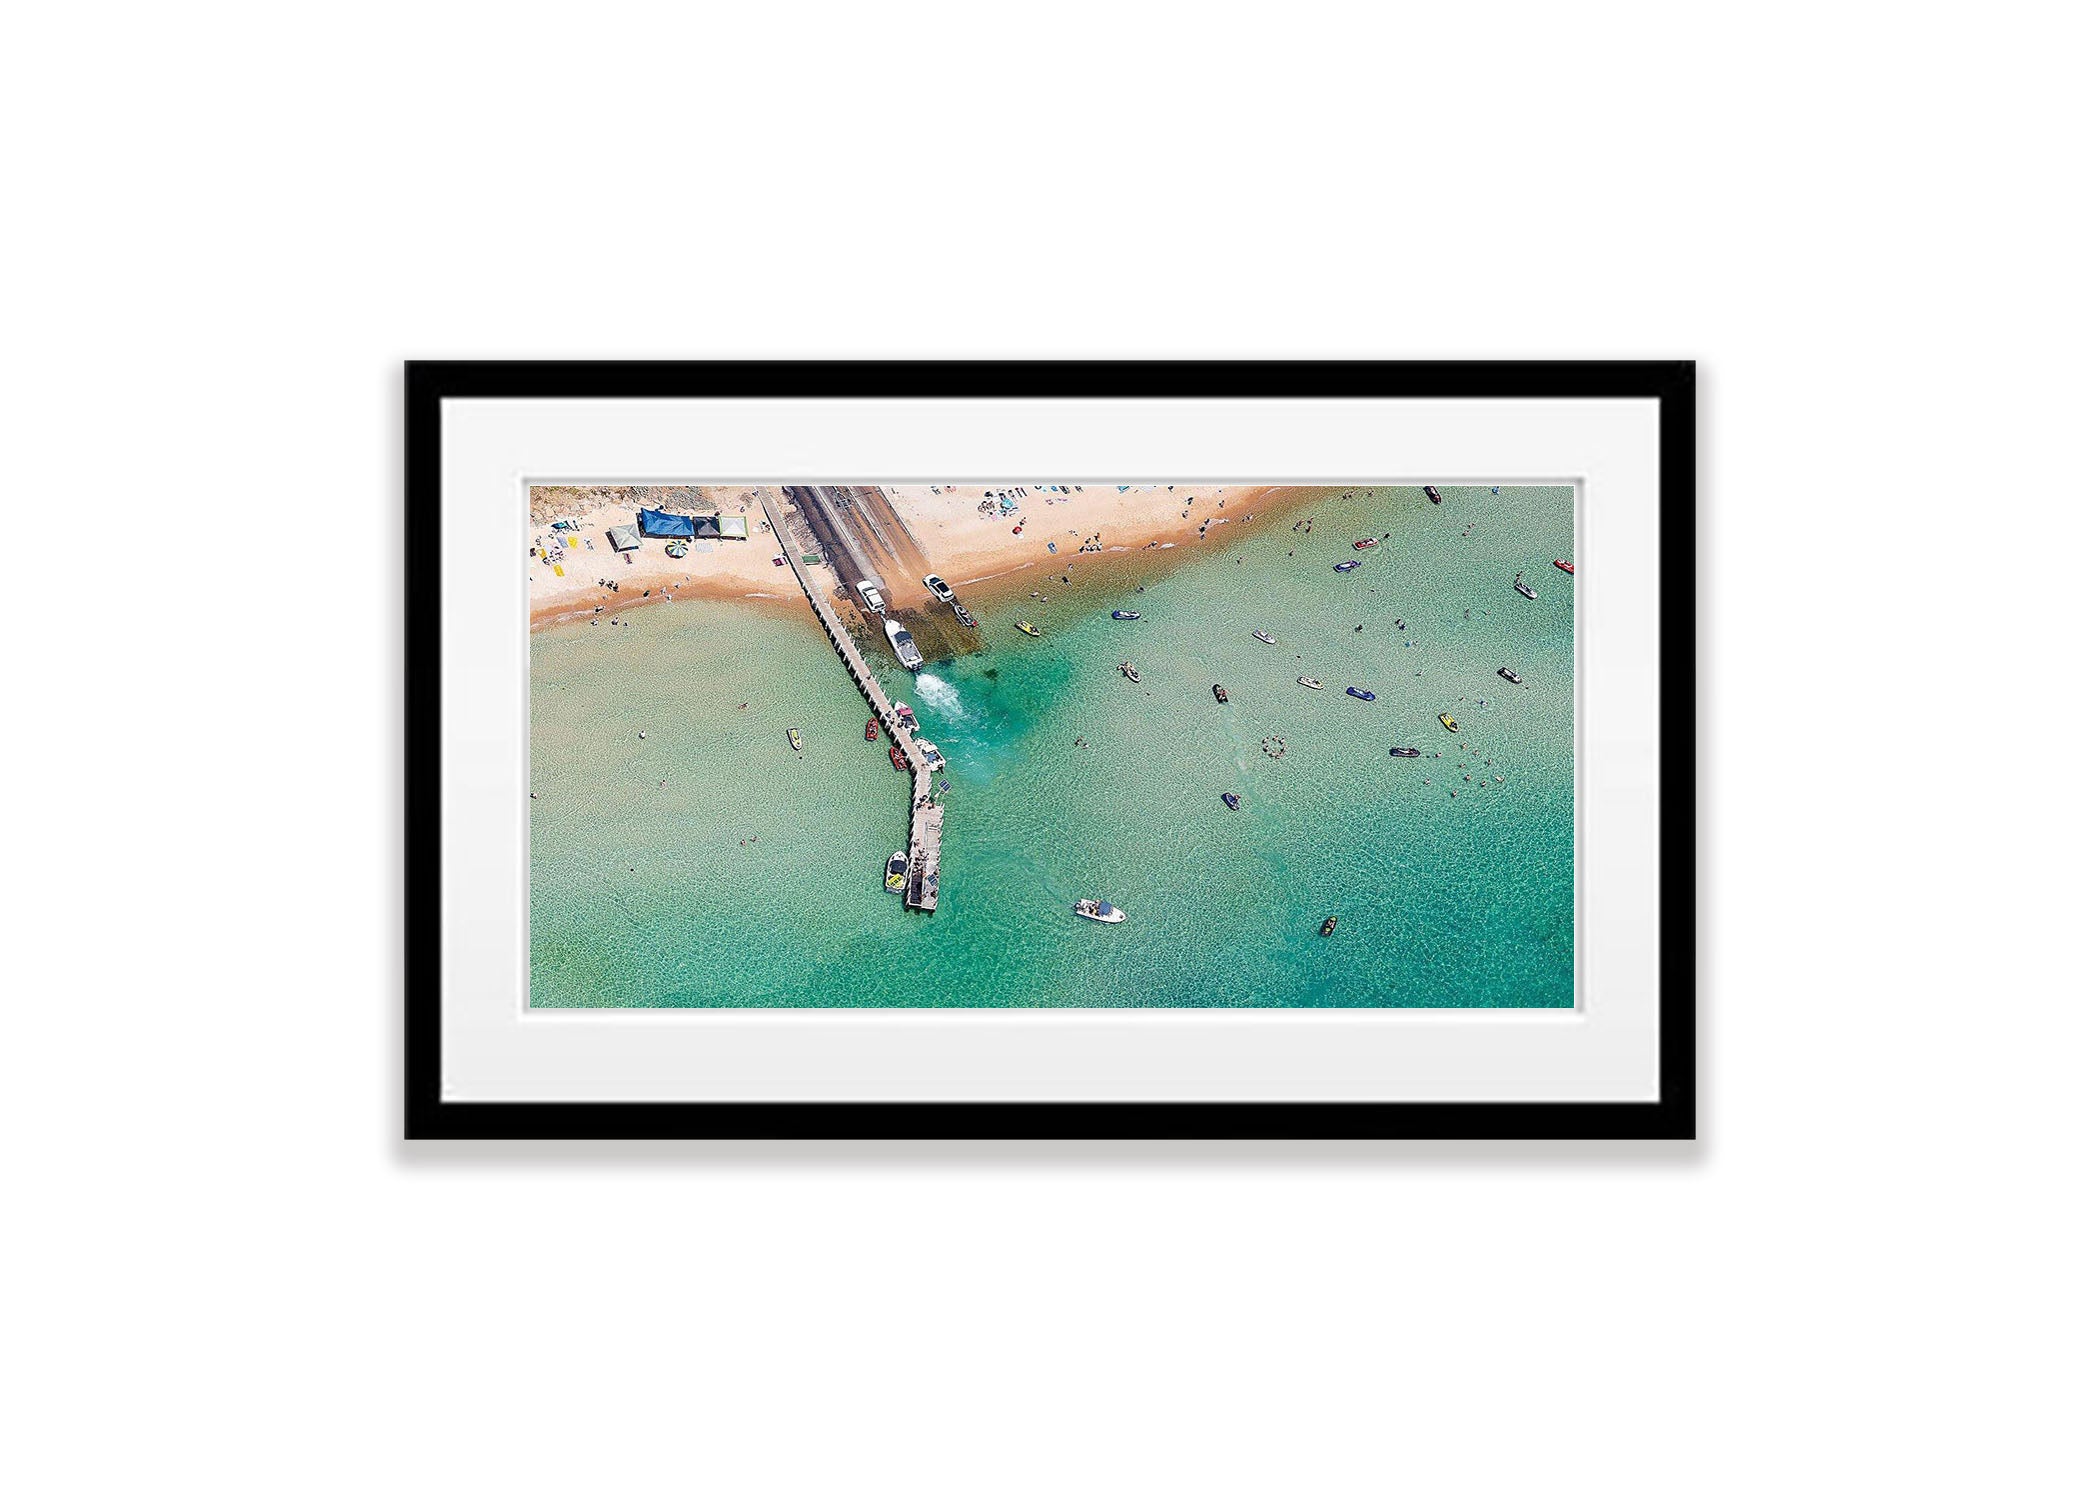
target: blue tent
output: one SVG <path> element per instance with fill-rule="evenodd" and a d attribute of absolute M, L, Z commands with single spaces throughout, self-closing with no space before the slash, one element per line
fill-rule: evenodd
<path fill-rule="evenodd" d="M 642 535 L 653 538 L 689 538 L 695 535 L 694 521 L 691 517 L 645 509 L 640 509 L 638 517 Z"/>

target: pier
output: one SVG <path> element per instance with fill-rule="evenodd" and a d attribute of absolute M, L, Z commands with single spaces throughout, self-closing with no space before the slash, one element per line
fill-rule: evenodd
<path fill-rule="evenodd" d="M 851 636 L 801 560 L 799 547 L 763 488 L 758 497 L 772 527 L 774 540 L 803 590 L 835 650 L 884 729 L 908 759 L 912 783 L 912 806 L 907 847 L 907 867 L 904 903 L 908 908 L 932 912 L 937 902 L 943 808 L 933 800 L 933 769 L 910 729 L 901 720 Z"/>

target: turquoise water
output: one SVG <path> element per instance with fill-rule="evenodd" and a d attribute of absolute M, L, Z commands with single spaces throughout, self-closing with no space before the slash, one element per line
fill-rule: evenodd
<path fill-rule="evenodd" d="M 1308 501 L 1172 550 L 1080 558 L 1070 587 L 1038 569 L 1018 589 L 1049 592 L 1049 602 L 965 590 L 983 623 L 981 651 L 888 680 L 950 760 L 940 911 L 918 915 L 881 889 L 882 861 L 904 843 L 909 785 L 861 731 L 867 712 L 807 611 L 692 600 L 633 612 L 624 626 L 560 625 L 532 638 L 532 1004 L 539 1006 L 1567 1006 L 1573 1003 L 1573 589 L 1550 563 L 1573 554 L 1571 490 L 1443 487 L 1441 508 L 1411 489 Z M 1076 919 L 1072 901 L 1106 895 L 1131 916 L 1116 928 Z M 1511 586 L 1519 567 L 1541 597 L 1527 602 Z M 1036 641 L 1011 629 L 1023 614 L 1047 633 Z M 1349 541 L 1391 532 L 1390 541 L 1358 554 Z M 784 736 L 792 724 L 807 742 L 799 760 Z M 1115 606 L 1141 610 L 1134 624 L 1106 618 Z M 1134 687 L 1116 669 L 1128 657 L 1143 676 Z M 1268 735 L 1284 737 L 1281 760 L 1262 753 Z M 1375 691 L 1373 704 L 1345 696 L 1349 683 Z"/>

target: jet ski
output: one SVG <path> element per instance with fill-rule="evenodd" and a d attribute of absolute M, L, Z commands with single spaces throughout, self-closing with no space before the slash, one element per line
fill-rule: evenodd
<path fill-rule="evenodd" d="M 1134 621 L 1142 618 L 1138 611 L 1118 610 L 1111 611 L 1110 618 L 1119 621 Z"/>
<path fill-rule="evenodd" d="M 1376 693 L 1353 686 L 1349 686 L 1344 689 L 1346 694 L 1363 701 L 1375 701 Z"/>

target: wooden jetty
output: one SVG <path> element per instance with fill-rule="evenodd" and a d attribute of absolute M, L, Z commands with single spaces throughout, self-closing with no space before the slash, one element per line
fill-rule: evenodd
<path fill-rule="evenodd" d="M 810 575 L 781 517 L 762 488 L 758 496 L 773 529 L 773 538 L 804 591 L 829 640 L 881 724 L 905 755 L 911 769 L 912 799 L 904 903 L 908 908 L 930 912 L 935 910 L 938 895 L 940 843 L 943 809 L 933 798 L 934 772 L 910 729 L 903 722 L 835 611 Z"/>

